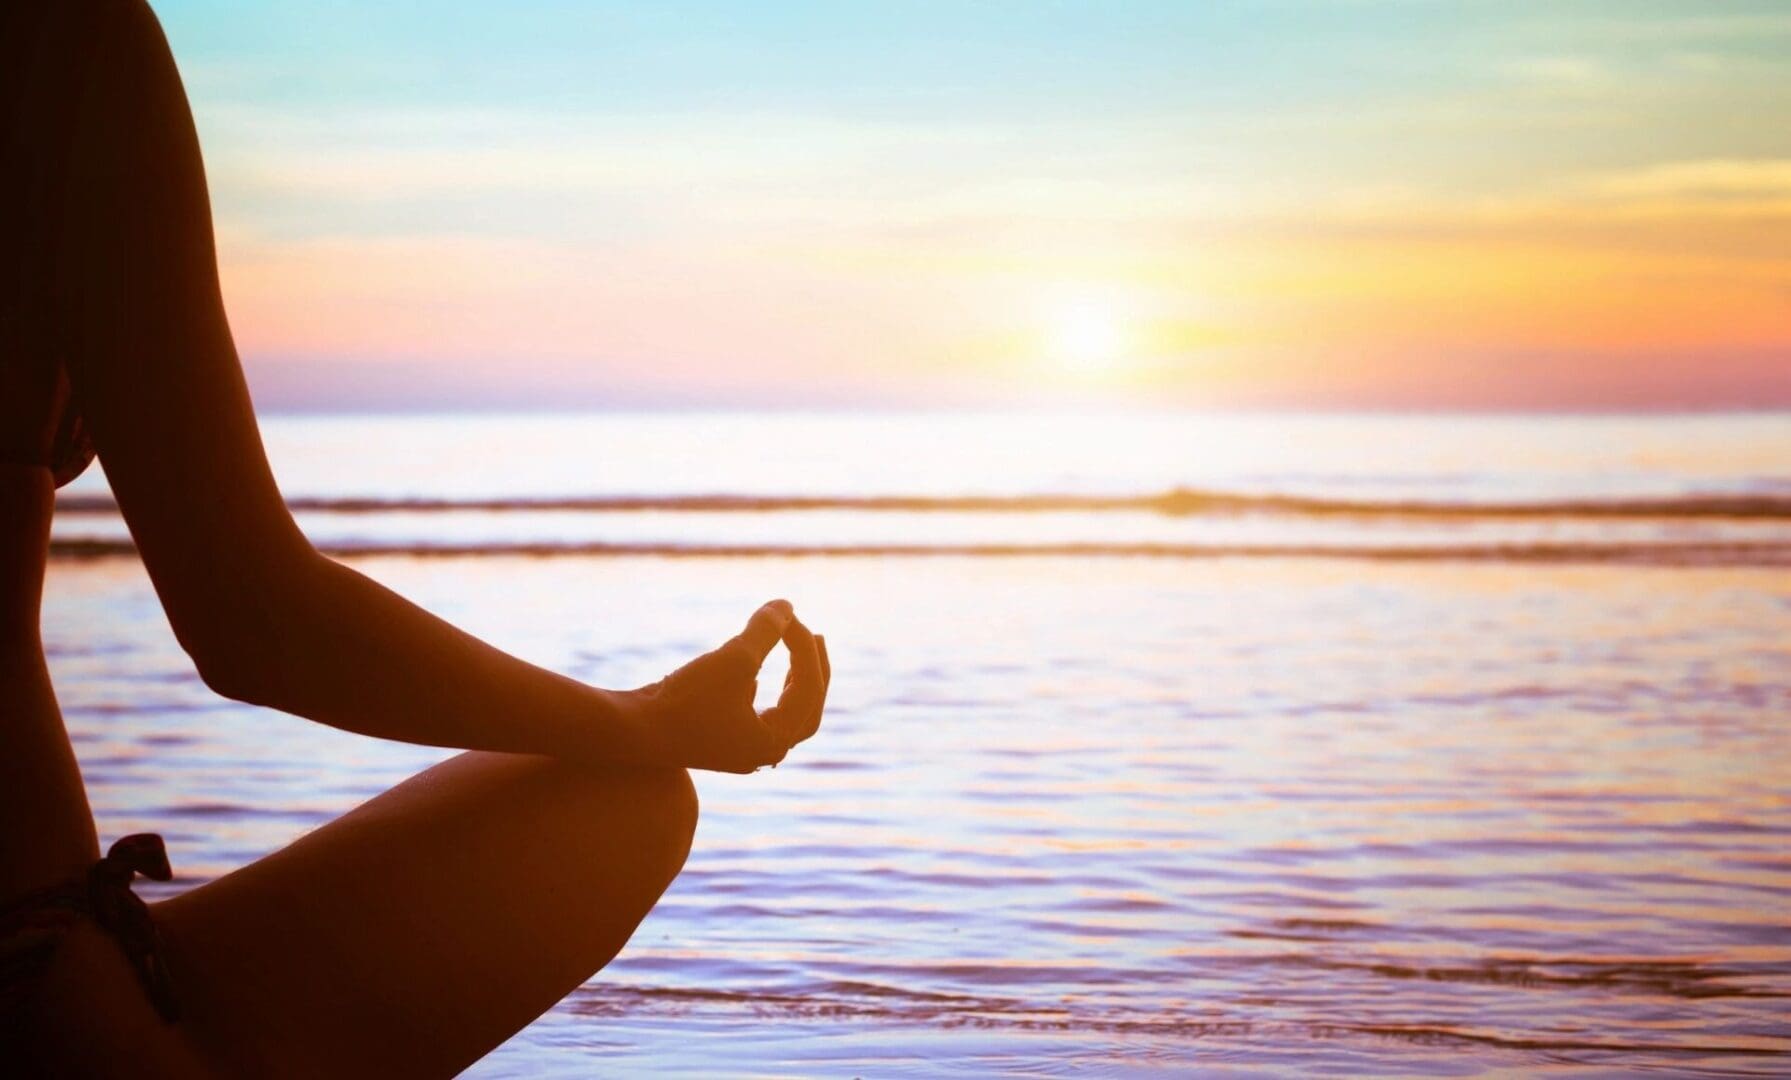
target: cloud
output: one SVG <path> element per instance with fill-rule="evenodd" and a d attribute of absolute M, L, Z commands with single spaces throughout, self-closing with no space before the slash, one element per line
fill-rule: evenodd
<path fill-rule="evenodd" d="M 1781 159 L 1711 159 L 1667 162 L 1590 177 L 1580 185 L 1588 194 L 1616 200 L 1671 200 L 1683 206 L 1707 208 L 1762 207 L 1791 211 L 1791 158 Z"/>
<path fill-rule="evenodd" d="M 487 194 L 651 188 L 723 183 L 743 187 L 818 180 L 873 168 L 887 175 L 903 175 L 917 158 L 984 157 L 1014 139 L 1009 132 L 949 123 L 859 122 L 811 116 L 746 112 L 607 115 L 495 109 L 357 110 L 334 113 L 230 106 L 205 109 L 200 122 L 227 168 L 240 170 L 245 180 L 299 195 L 391 199 L 447 192 Z"/>
<path fill-rule="evenodd" d="M 1552 93 L 1578 96 L 1610 93 L 1622 88 L 1623 82 L 1608 61 L 1590 55 L 1541 55 L 1509 61 L 1502 67 L 1506 75 L 1522 85 Z"/>
<path fill-rule="evenodd" d="M 1753 42 L 1763 39 L 1791 37 L 1791 15 L 1779 14 L 1717 13 L 1701 12 L 1693 14 L 1654 15 L 1650 17 L 1639 17 L 1629 14 L 1618 17 L 1579 17 L 1569 14 L 1556 13 L 1541 28 L 1555 35 L 1575 29 L 1613 40 L 1682 42 L 1687 40 Z"/>

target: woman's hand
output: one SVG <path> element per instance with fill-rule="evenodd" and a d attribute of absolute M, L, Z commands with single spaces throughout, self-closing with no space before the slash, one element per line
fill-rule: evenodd
<path fill-rule="evenodd" d="M 664 764 L 736 773 L 749 773 L 782 760 L 791 747 L 815 734 L 820 724 L 831 671 L 823 638 L 814 635 L 795 617 L 788 601 L 776 600 L 759 607 L 741 633 L 717 649 L 698 657 L 659 681 L 626 694 L 631 709 L 638 710 L 649 757 Z M 776 706 L 759 713 L 754 706 L 758 674 L 767 656 L 781 639 L 791 654 L 789 673 Z"/>

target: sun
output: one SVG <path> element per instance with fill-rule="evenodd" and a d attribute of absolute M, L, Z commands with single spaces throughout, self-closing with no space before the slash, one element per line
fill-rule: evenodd
<path fill-rule="evenodd" d="M 1064 370 L 1086 374 L 1098 374 L 1114 370 L 1125 362 L 1129 344 L 1127 329 L 1114 305 L 1091 299 L 1077 299 L 1062 304 L 1051 315 L 1047 341 L 1049 356 Z"/>

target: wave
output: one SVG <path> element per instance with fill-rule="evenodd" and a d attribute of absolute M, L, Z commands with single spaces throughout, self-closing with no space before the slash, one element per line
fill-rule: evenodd
<path fill-rule="evenodd" d="M 1139 543 L 753 545 L 601 542 L 441 543 L 326 541 L 316 543 L 317 550 L 339 557 L 395 556 L 416 558 L 479 557 L 603 557 L 644 556 L 673 558 L 860 557 L 984 557 L 1135 558 L 1178 559 L 1281 558 L 1367 560 L 1389 562 L 1450 562 L 1586 563 L 1668 566 L 1791 566 L 1791 542 L 1581 543 L 1536 543 L 1445 545 L 1270 545 Z M 63 559 L 98 559 L 136 554 L 130 539 L 70 538 L 51 541 L 50 555 Z"/>
<path fill-rule="evenodd" d="M 1123 512 L 1181 516 L 1258 513 L 1297 516 L 1545 519 L 1549 518 L 1712 519 L 1791 520 L 1791 495 L 1706 493 L 1642 498 L 1587 498 L 1506 502 L 1343 499 L 1176 488 L 1164 492 L 1138 495 L 1044 494 L 935 496 L 925 495 L 832 496 L 699 494 L 693 495 L 619 495 L 534 498 L 467 498 L 295 497 L 286 503 L 293 511 L 337 514 L 590 512 L 751 513 L 832 511 L 907 513 L 954 513 Z M 105 494 L 59 498 L 57 510 L 64 515 L 116 513 L 116 503 Z"/>
<path fill-rule="evenodd" d="M 1264 1019 L 1261 1009 L 1236 1007 L 1221 999 L 1201 1015 L 1188 1016 L 1173 1008 L 1113 1009 L 1039 998 L 931 992 L 859 980 L 820 979 L 798 984 L 794 991 L 591 984 L 578 988 L 562 1006 L 576 1015 L 609 1019 L 655 1013 L 674 1019 L 707 1012 L 735 1013 L 770 1021 L 842 1020 L 885 1028 L 908 1025 L 1169 1039 L 1241 1039 L 1278 1045 L 1284 1052 L 1310 1040 L 1370 1039 L 1444 1048 L 1489 1048 L 1529 1052 L 1649 1053 L 1667 1058 L 1781 1058 L 1785 1052 L 1771 1037 L 1728 1039 L 1687 1031 L 1682 1038 L 1655 1036 L 1646 1040 L 1560 1030 L 1528 1034 L 1520 1030 L 1441 1022 L 1377 1020 L 1368 1009 L 1358 1018 Z M 1644 959 L 1634 964 L 1596 964 L 1585 974 L 1495 977 L 1492 984 L 1524 990 L 1604 991 L 1703 1001 L 1724 992 L 1710 983 L 1732 977 L 1733 973 L 1699 971 L 1695 965 L 1663 965 Z M 1472 983 L 1482 981 L 1463 970 L 1350 965 L 1359 972 L 1389 979 Z M 1304 966 L 1311 959 L 1320 970 L 1344 967 L 1297 954 L 1288 957 L 1248 958 L 1245 964 L 1264 966 Z M 1650 970 L 1661 966 L 1682 968 L 1657 979 Z M 1679 985 L 1688 978 L 1699 985 Z"/>

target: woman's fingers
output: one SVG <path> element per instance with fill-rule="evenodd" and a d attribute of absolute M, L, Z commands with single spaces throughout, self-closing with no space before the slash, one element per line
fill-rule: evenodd
<path fill-rule="evenodd" d="M 790 653 L 790 671 L 778 703 L 765 713 L 765 720 L 785 741 L 786 746 L 793 745 L 812 734 L 814 721 L 824 696 L 823 675 L 816 639 L 798 619 L 792 617 L 785 629 L 783 639 Z"/>
<path fill-rule="evenodd" d="M 751 664 L 754 674 L 762 666 L 767 656 L 783 637 L 789 624 L 794 620 L 793 609 L 787 600 L 768 601 L 754 612 L 744 630 L 730 643 L 744 653 Z"/>
<path fill-rule="evenodd" d="M 756 672 L 781 639 L 790 652 L 790 668 L 777 704 L 756 717 L 765 744 L 757 757 L 766 765 L 777 765 L 792 746 L 812 736 L 819 728 L 832 671 L 823 640 L 796 618 L 789 602 L 776 599 L 760 607 L 729 646 Z"/>
<path fill-rule="evenodd" d="M 830 685 L 831 671 L 824 636 L 816 634 L 814 639 L 819 670 L 819 692 L 815 695 L 812 707 L 796 726 L 794 742 L 801 742 L 813 736 L 819 729 L 824 712 L 826 696 Z"/>
<path fill-rule="evenodd" d="M 827 660 L 827 639 L 815 633 L 815 644 L 820 650 L 820 701 L 815 708 L 815 719 L 808 729 L 808 733 L 813 734 L 820 730 L 820 720 L 827 710 L 827 690 L 833 689 L 833 661 Z"/>
<path fill-rule="evenodd" d="M 749 772 L 767 766 L 776 767 L 788 753 L 789 745 L 770 721 L 770 711 L 764 714 L 752 713 L 749 721 L 752 737 L 752 748 L 750 752 L 752 766 Z"/>

